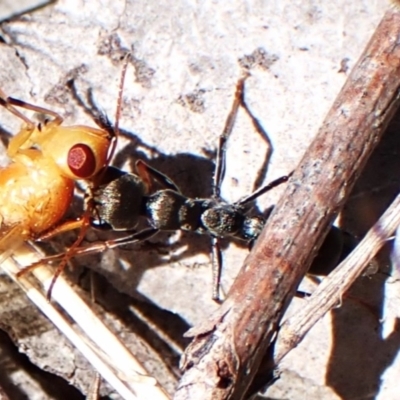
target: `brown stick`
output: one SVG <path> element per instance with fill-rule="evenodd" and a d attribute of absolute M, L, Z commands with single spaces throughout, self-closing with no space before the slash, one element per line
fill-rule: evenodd
<path fill-rule="evenodd" d="M 187 350 L 183 362 L 184 374 L 174 398 L 175 400 L 240 399 L 245 395 L 276 332 L 282 316 L 325 236 L 331 222 L 342 206 L 353 184 L 382 135 L 383 131 L 399 104 L 400 72 L 400 9 L 393 8 L 387 11 L 367 47 L 335 101 L 316 137 L 299 164 L 284 193 L 274 210 L 260 238 L 245 262 L 229 293 L 227 300 L 209 320 L 188 332 L 195 338 Z M 275 365 L 271 359 L 271 367 Z"/>

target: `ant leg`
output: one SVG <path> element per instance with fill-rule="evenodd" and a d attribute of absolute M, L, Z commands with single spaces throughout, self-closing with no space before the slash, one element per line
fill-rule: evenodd
<path fill-rule="evenodd" d="M 234 204 L 241 206 L 242 206 L 253 201 L 260 196 L 267 192 L 283 183 L 287 182 L 291 176 L 292 174 L 291 172 L 289 175 L 283 176 L 279 178 L 260 188 L 251 194 L 243 198 Z"/>
<path fill-rule="evenodd" d="M 52 299 L 51 298 L 51 293 L 56 280 L 61 273 L 63 271 L 69 260 L 74 254 L 75 251 L 83 240 L 89 226 L 89 213 L 85 212 L 82 217 L 81 220 L 69 222 L 66 223 L 64 228 L 62 223 L 59 231 L 57 226 L 42 237 L 46 238 L 53 236 L 58 233 L 67 231 L 69 226 L 72 230 L 75 226 L 74 222 L 79 224 L 75 227 L 80 227 L 80 231 L 78 237 L 70 248 L 60 257 L 61 261 L 54 275 L 48 290 L 47 295 L 48 300 Z M 23 275 L 39 266 L 43 264 L 42 259 L 20 270 L 15 276 L 19 277 Z"/>
<path fill-rule="evenodd" d="M 108 249 L 116 248 L 125 245 L 137 243 L 148 239 L 160 231 L 154 228 L 147 228 L 140 231 L 123 237 L 102 242 L 93 243 L 89 245 L 75 248 L 71 257 L 78 257 L 85 256 L 102 252 Z M 49 256 L 48 256 L 41 259 L 41 260 L 30 265 L 18 272 L 17 276 L 20 276 L 34 269 L 40 265 L 63 260 L 67 253 L 61 253 Z"/>
<path fill-rule="evenodd" d="M 180 193 L 180 191 L 176 184 L 167 176 L 160 172 L 149 165 L 142 160 L 138 160 L 136 163 L 136 169 L 138 174 L 142 179 L 145 183 L 147 187 L 151 187 L 151 181 L 150 176 L 166 188 Z"/>
<path fill-rule="evenodd" d="M 17 109 L 13 107 L 9 100 L 10 98 L 6 96 L 4 92 L 0 90 L 0 105 L 4 107 L 13 114 L 25 122 L 27 126 L 27 129 L 31 129 L 32 131 L 35 127 L 35 124 L 28 118 Z"/>
<path fill-rule="evenodd" d="M 212 253 L 212 280 L 213 284 L 212 293 L 212 299 L 220 304 L 221 300 L 220 296 L 221 284 L 222 260 L 222 256 L 219 239 L 216 237 L 211 237 Z"/>
<path fill-rule="evenodd" d="M 76 220 L 72 220 L 66 221 L 42 233 L 37 237 L 35 237 L 34 241 L 43 241 L 48 240 L 59 234 L 70 231 L 76 229 L 81 228 L 83 224 L 83 219 L 78 219 Z"/>
<path fill-rule="evenodd" d="M 239 80 L 236 86 L 236 91 L 234 96 L 234 100 L 223 130 L 219 138 L 216 159 L 216 165 L 213 180 L 213 197 L 219 200 L 221 185 L 225 175 L 226 163 L 226 152 L 227 142 L 232 132 L 238 111 L 239 107 L 242 102 L 245 81 L 248 75 L 247 74 Z M 217 302 L 221 301 L 219 293 L 222 268 L 222 256 L 218 238 L 212 237 L 212 276 L 213 285 L 212 298 Z"/>
<path fill-rule="evenodd" d="M 20 224 L 12 228 L 7 232 L 0 238 L 0 264 L 4 262 L 8 257 L 12 255 L 13 251 L 17 249 L 23 242 L 23 228 Z"/>
<path fill-rule="evenodd" d="M 267 147 L 266 155 L 265 156 L 262 167 L 258 170 L 257 177 L 254 183 L 253 190 L 255 190 L 261 187 L 263 180 L 267 174 L 268 169 L 270 160 L 273 150 L 273 146 L 268 134 L 258 119 L 253 114 L 246 102 L 243 93 L 241 99 L 241 105 L 244 110 L 248 116 L 251 120 L 254 127 L 257 133 L 266 141 Z"/>
<path fill-rule="evenodd" d="M 6 100 L 9 105 L 16 107 L 24 108 L 41 114 L 49 115 L 53 118 L 52 123 L 57 126 L 61 125 L 63 121 L 63 119 L 58 113 L 48 109 L 41 107 L 25 102 L 21 100 L 10 97 L 9 96 Z M 9 108 L 8 109 L 12 112 Z"/>
<path fill-rule="evenodd" d="M 15 156 L 18 152 L 23 144 L 27 142 L 33 133 L 35 129 L 35 124 L 28 118 L 12 105 L 10 98 L 6 96 L 4 92 L 0 90 L 0 105 L 22 120 L 26 124 L 21 128 L 20 132 L 11 139 L 7 149 L 7 153 L 11 158 Z"/>
<path fill-rule="evenodd" d="M 75 249 L 73 256 L 81 256 L 93 254 L 104 251 L 108 249 L 112 249 L 120 247 L 125 245 L 138 243 L 149 239 L 153 236 L 159 232 L 159 229 L 153 228 L 146 228 L 138 232 L 133 233 L 123 237 L 102 242 L 92 244 L 88 246 L 79 247 Z"/>
<path fill-rule="evenodd" d="M 11 139 L 7 151 L 8 155 L 11 157 L 15 156 L 18 152 L 24 148 L 30 147 L 30 143 L 28 146 L 24 146 L 35 132 L 36 125 L 28 118 L 19 111 L 16 107 L 24 108 L 30 110 L 44 114 L 49 115 L 53 117 L 52 124 L 58 126 L 62 124 L 63 118 L 57 113 L 51 110 L 44 108 L 10 97 L 6 97 L 4 93 L 0 90 L 0 105 L 4 107 L 24 122 L 27 126 L 23 126 L 19 133 Z"/>
<path fill-rule="evenodd" d="M 242 103 L 243 92 L 244 88 L 244 83 L 248 75 L 246 75 L 238 81 L 235 94 L 234 99 L 231 110 L 227 118 L 224 129 L 219 138 L 218 148 L 217 149 L 216 164 L 213 181 L 213 197 L 220 199 L 220 190 L 222 182 L 224 178 L 226 166 L 226 148 L 228 139 L 232 131 L 235 122 L 239 107 Z"/>
<path fill-rule="evenodd" d="M 128 236 L 112 240 L 92 244 L 92 245 L 80 247 L 71 247 L 66 253 L 62 253 L 47 257 L 44 258 L 39 261 L 28 266 L 18 272 L 16 277 L 19 277 L 28 272 L 38 267 L 44 263 L 61 260 L 61 262 L 58 266 L 51 281 L 47 294 L 47 298 L 50 300 L 54 285 L 59 275 L 61 274 L 70 258 L 78 256 L 83 256 L 105 251 L 105 250 L 114 248 L 129 244 L 131 244 L 146 240 L 156 234 L 160 230 L 153 228 L 148 228 Z M 78 245 L 81 241 L 76 241 Z"/>

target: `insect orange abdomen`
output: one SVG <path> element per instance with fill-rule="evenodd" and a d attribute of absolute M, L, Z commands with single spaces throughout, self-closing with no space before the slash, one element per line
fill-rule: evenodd
<path fill-rule="evenodd" d="M 22 228 L 23 235 L 29 236 L 44 232 L 60 221 L 67 210 L 72 199 L 74 188 L 74 181 L 60 175 L 59 169 L 51 158 L 42 156 L 41 152 L 37 150 L 28 150 L 17 155 L 12 163 L 6 167 L 0 169 L 0 226 L 2 231 L 6 228 L 18 225 Z"/>

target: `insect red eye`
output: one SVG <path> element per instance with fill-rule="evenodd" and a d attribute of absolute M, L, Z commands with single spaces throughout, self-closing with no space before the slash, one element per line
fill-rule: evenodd
<path fill-rule="evenodd" d="M 67 161 L 68 165 L 70 169 L 77 177 L 82 178 L 86 178 L 91 176 L 94 172 L 96 168 L 96 161 L 95 156 L 91 148 L 84 144 L 75 144 L 69 151 Z"/>

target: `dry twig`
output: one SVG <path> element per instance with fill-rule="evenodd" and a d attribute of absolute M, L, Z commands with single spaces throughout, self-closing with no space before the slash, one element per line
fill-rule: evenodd
<path fill-rule="evenodd" d="M 111 386 L 125 399 L 155 399 L 166 400 L 168 397 L 158 385 L 155 379 L 149 376 L 147 372 L 123 344 L 119 340 L 99 319 L 63 278 L 59 278 L 52 297 L 77 324 L 81 330 L 77 329 L 58 309 L 54 304 L 49 302 L 45 295 L 53 277 L 52 269 L 47 266 L 41 266 L 34 271 L 34 275 L 44 287 L 44 291 L 35 287 L 28 278 L 24 276 L 16 278 L 16 274 L 20 269 L 20 265 L 28 265 L 40 259 L 39 254 L 35 253 L 33 248 L 23 243 L 15 252 L 13 256 L 5 260 L 1 265 L 2 269 L 24 290 L 29 298 L 53 323 L 85 357 Z"/>
<path fill-rule="evenodd" d="M 289 351 L 298 345 L 305 335 L 312 327 L 320 319 L 331 309 L 340 302 L 343 295 L 350 287 L 356 279 L 363 271 L 371 260 L 390 237 L 400 224 L 400 194 L 381 217 L 379 220 L 370 230 L 354 251 L 322 282 L 307 302 L 307 305 L 292 317 L 285 321 L 280 328 L 276 343 L 274 359 L 275 364 L 278 364 Z"/>

